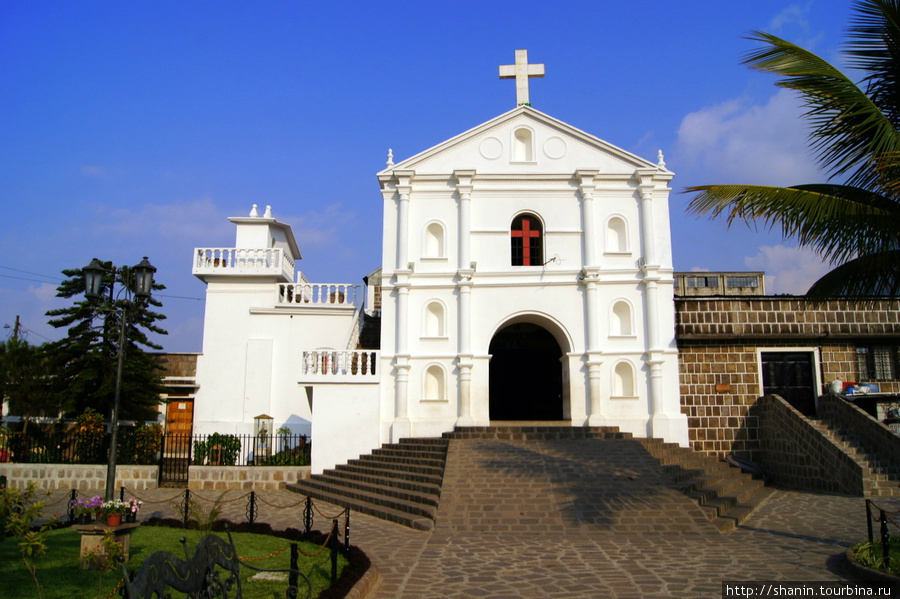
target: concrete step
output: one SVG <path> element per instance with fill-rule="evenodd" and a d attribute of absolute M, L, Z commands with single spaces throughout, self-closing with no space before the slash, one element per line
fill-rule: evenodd
<path fill-rule="evenodd" d="M 438 500 L 437 496 L 412 493 L 383 486 L 357 483 L 353 481 L 335 480 L 322 475 L 297 482 L 302 487 L 337 494 L 347 498 L 366 502 L 375 505 L 420 516 L 433 517 L 435 513 Z"/>
<path fill-rule="evenodd" d="M 439 502 L 441 485 L 449 441 L 442 439 L 402 439 L 397 443 L 387 444 L 369 454 L 289 486 L 290 490 L 419 530 L 431 530 Z"/>
<path fill-rule="evenodd" d="M 764 482 L 717 458 L 672 444 L 663 443 L 659 439 L 639 440 L 652 456 L 660 463 L 662 471 L 673 481 L 674 486 L 687 496 L 695 500 L 700 508 L 721 532 L 733 529 L 745 520 L 757 505 L 772 492 L 765 488 Z"/>
<path fill-rule="evenodd" d="M 333 472 L 344 472 L 355 475 L 414 483 L 433 485 L 440 487 L 442 479 L 441 474 L 426 474 L 409 472 L 403 469 L 393 469 L 381 468 L 358 464 L 344 464 L 336 466 Z"/>
<path fill-rule="evenodd" d="M 631 433 L 623 433 L 616 427 L 579 427 L 555 425 L 528 425 L 524 426 L 510 425 L 499 425 L 501 426 L 477 427 L 458 427 L 451 432 L 444 433 L 442 437 L 446 439 L 483 439 L 506 440 L 550 440 L 573 439 L 623 439 L 632 437 Z"/>
<path fill-rule="evenodd" d="M 325 471 L 321 476 L 321 480 L 330 482 L 336 486 L 346 486 L 364 489 L 368 488 L 375 489 L 383 489 L 386 494 L 393 494 L 397 497 L 408 498 L 413 501 L 420 500 L 424 503 L 436 505 L 440 496 L 441 486 L 437 484 L 431 484 L 367 474 L 354 473 L 335 469 Z"/>
<path fill-rule="evenodd" d="M 345 495 L 303 485 L 306 480 L 287 486 L 287 489 L 310 497 L 314 499 L 349 508 L 372 516 L 380 519 L 396 523 L 416 530 L 429 531 L 434 529 L 434 516 L 425 517 L 394 509 L 378 504 L 345 496 Z"/>

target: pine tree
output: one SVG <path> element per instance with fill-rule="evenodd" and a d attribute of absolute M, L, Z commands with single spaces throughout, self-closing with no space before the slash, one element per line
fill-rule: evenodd
<path fill-rule="evenodd" d="M 57 289 L 57 297 L 77 299 L 71 307 L 48 311 L 49 324 L 58 328 L 69 328 L 65 338 L 47 345 L 47 350 L 54 368 L 55 387 L 68 413 L 81 413 L 88 407 L 109 415 L 113 406 L 117 370 L 119 334 L 123 313 L 127 312 L 120 406 L 120 419 L 153 420 L 163 389 L 161 382 L 161 359 L 145 351 L 163 349 L 148 338 L 148 333 L 168 334 L 155 323 L 166 316 L 151 309 L 163 306 L 159 300 L 151 296 L 143 309 L 138 309 L 136 300 L 124 297 L 121 291 L 130 287 L 133 277 L 131 267 L 115 267 L 109 262 L 102 262 L 107 273 L 103 278 L 101 294 L 105 299 L 101 307 L 84 297 L 84 274 L 80 268 L 61 271 L 67 277 Z M 154 290 L 166 289 L 163 285 L 154 283 Z M 118 296 L 112 294 L 119 289 Z"/>
<path fill-rule="evenodd" d="M 25 422 L 25 430 L 27 430 L 29 420 L 34 417 L 58 417 L 61 408 L 58 396 L 53 392 L 51 371 L 44 346 L 34 346 L 14 336 L 0 346 L 0 396 L 4 401 L 8 402 L 10 413 L 22 417 Z"/>

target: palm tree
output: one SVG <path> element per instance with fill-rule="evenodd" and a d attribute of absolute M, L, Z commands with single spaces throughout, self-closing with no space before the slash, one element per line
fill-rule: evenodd
<path fill-rule="evenodd" d="M 845 50 L 849 65 L 865 73 L 858 86 L 836 68 L 813 53 L 765 32 L 752 32 L 748 38 L 765 44 L 762 48 L 749 53 L 743 63 L 754 69 L 779 75 L 778 86 L 798 91 L 803 100 L 806 118 L 811 126 L 809 141 L 829 179 L 827 183 L 799 185 L 788 188 L 752 185 L 716 185 L 689 187 L 684 191 L 697 193 L 688 206 L 690 212 L 714 218 L 725 215 L 730 226 L 735 220 L 760 222 L 771 228 L 780 226 L 785 237 L 796 238 L 801 247 L 811 248 L 835 267 L 813 285 L 806 294 L 814 297 L 884 295 L 900 298 L 900 70 L 900 0 L 856 0 Z"/>

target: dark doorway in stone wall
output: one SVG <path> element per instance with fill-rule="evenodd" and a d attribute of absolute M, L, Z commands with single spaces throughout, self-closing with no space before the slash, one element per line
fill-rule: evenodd
<path fill-rule="evenodd" d="M 815 402 L 816 398 L 814 359 L 814 353 L 806 351 L 778 352 L 761 352 L 761 358 L 763 389 L 763 395 L 776 394 L 780 396 L 806 416 L 816 416 Z"/>
<path fill-rule="evenodd" d="M 563 382 L 560 346 L 551 333 L 537 325 L 529 323 L 516 323 L 503 328 L 496 333 L 491 342 L 489 349 L 491 356 L 489 376 L 489 416 L 492 421 L 501 420 L 536 421 L 541 420 L 563 420 Z"/>

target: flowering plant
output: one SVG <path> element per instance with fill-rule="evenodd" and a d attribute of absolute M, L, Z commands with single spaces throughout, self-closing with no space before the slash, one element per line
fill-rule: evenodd
<path fill-rule="evenodd" d="M 132 515 L 136 515 L 142 505 L 142 501 L 132 498 L 125 502 L 127 507 L 127 513 Z"/>
<path fill-rule="evenodd" d="M 91 497 L 83 497 L 69 502 L 69 506 L 75 517 L 92 515 L 99 510 L 103 502 L 102 497 L 98 495 Z"/>
<path fill-rule="evenodd" d="M 103 516 L 107 516 L 115 514 L 127 514 L 130 510 L 130 504 L 118 499 L 112 499 L 114 500 L 103 501 L 100 507 L 100 512 Z"/>

